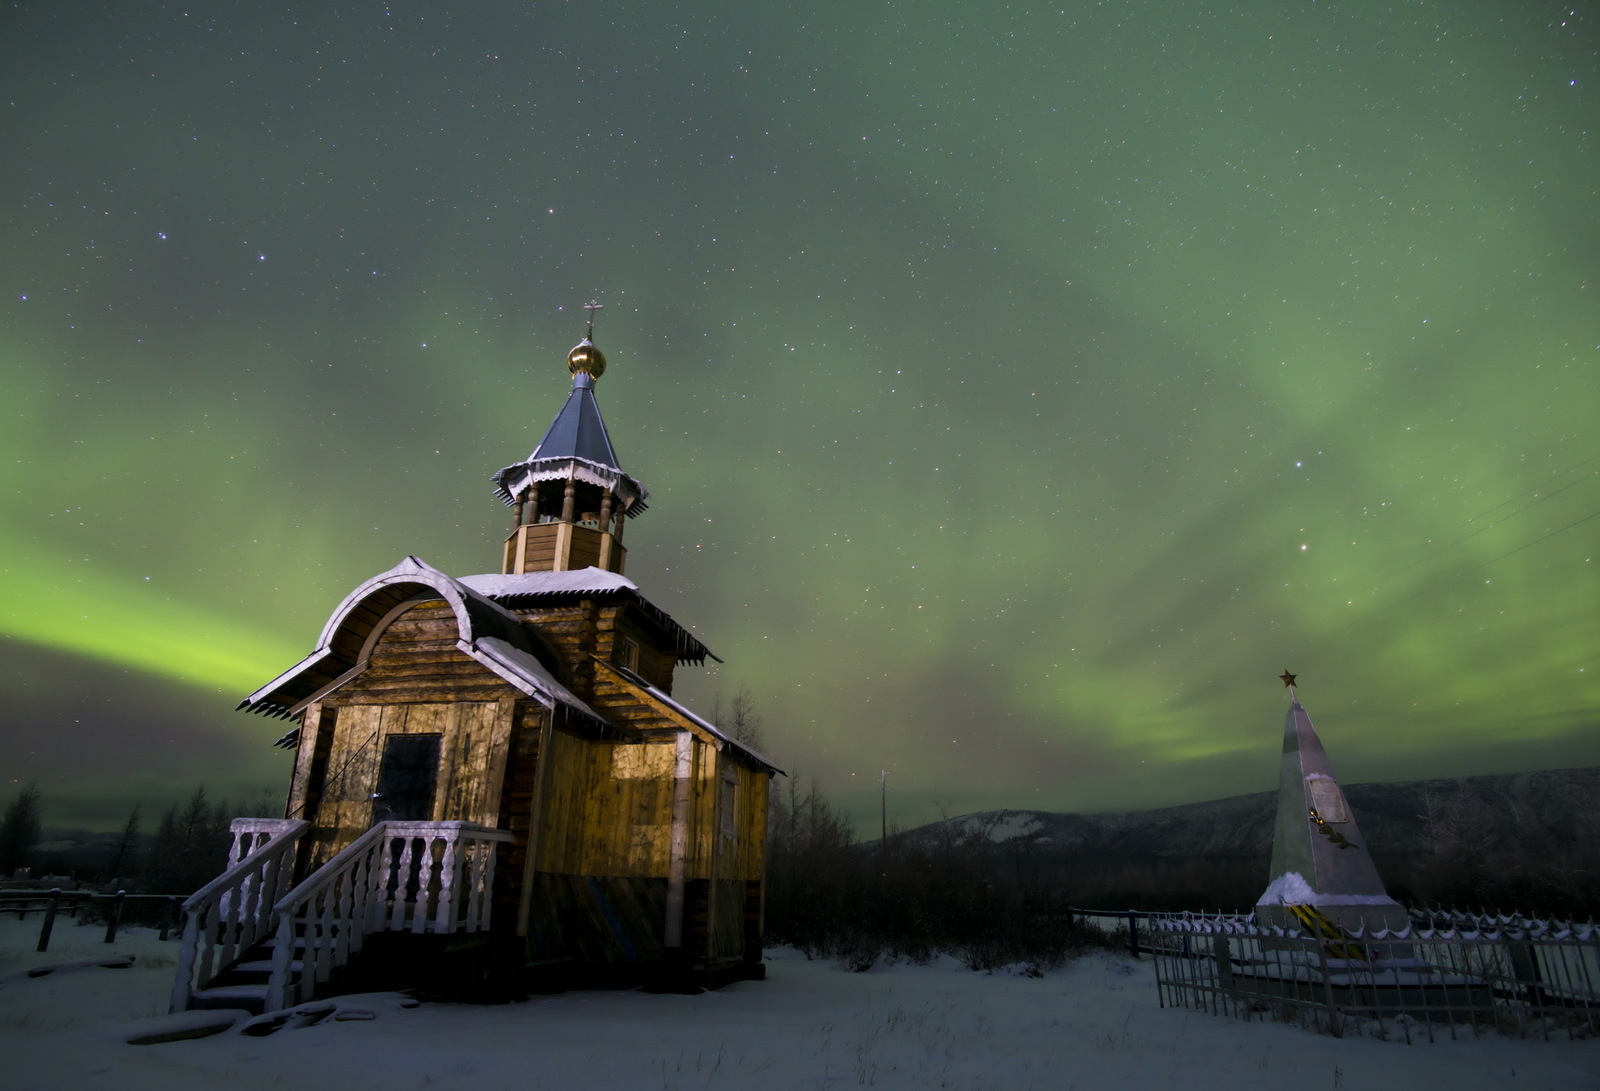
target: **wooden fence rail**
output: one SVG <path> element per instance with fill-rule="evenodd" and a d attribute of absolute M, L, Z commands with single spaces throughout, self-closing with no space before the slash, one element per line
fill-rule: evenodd
<path fill-rule="evenodd" d="M 46 890 L 10 890 L 0 894 L 0 913 L 16 913 L 20 921 L 30 913 L 42 913 L 41 928 L 36 950 L 42 952 L 48 950 L 56 921 L 63 912 L 75 920 L 82 909 L 101 903 L 105 905 L 106 928 L 104 942 L 113 944 L 121 927 L 124 907 L 129 902 L 160 902 L 165 904 L 165 911 L 161 914 L 158 939 L 166 941 L 175 929 L 184 895 L 168 894 L 63 890 L 59 887 Z"/>

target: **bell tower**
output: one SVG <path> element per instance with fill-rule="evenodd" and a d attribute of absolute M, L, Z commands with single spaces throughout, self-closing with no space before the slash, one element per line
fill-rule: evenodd
<path fill-rule="evenodd" d="M 622 575 L 626 552 L 621 542 L 624 522 L 645 510 L 648 493 L 640 483 L 622 471 L 595 398 L 594 386 L 606 369 L 606 358 L 593 341 L 594 314 L 602 305 L 591 302 L 586 336 L 568 353 L 567 364 L 573 381 L 567 400 L 528 459 L 499 470 L 493 477 L 498 495 L 514 512 L 512 531 L 504 546 L 502 574 L 598 568 Z"/>

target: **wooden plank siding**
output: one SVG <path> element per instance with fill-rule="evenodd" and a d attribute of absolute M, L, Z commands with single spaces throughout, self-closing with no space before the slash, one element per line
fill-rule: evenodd
<path fill-rule="evenodd" d="M 504 543 L 502 570 L 509 573 L 578 569 L 592 566 L 620 573 L 624 568 L 626 552 L 619 541 L 603 533 L 598 526 L 581 522 L 569 524 L 555 521 L 517 527 L 507 538 Z M 606 548 L 608 537 L 610 542 L 609 557 Z"/>
<path fill-rule="evenodd" d="M 673 749 L 670 742 L 631 742 L 589 739 L 559 730 L 551 737 L 550 772 L 538 835 L 538 871 L 593 876 L 666 876 L 670 842 Z"/>
<path fill-rule="evenodd" d="M 326 769 L 331 746 L 333 721 L 337 714 L 337 708 L 325 708 L 319 703 L 312 703 L 303 711 L 293 776 L 286 808 L 286 818 L 301 819 L 314 812 L 320 800 L 320 793 L 326 778 Z"/>
<path fill-rule="evenodd" d="M 440 734 L 441 760 L 429 821 L 459 820 L 497 827 L 515 701 L 495 701 L 432 703 L 353 704 L 340 707 L 332 732 L 326 776 L 312 823 L 319 847 L 312 862 L 323 862 L 371 826 L 374 817 L 372 793 L 376 790 L 379 764 L 386 738 L 404 734 Z"/>
<path fill-rule="evenodd" d="M 489 670 L 456 649 L 457 625 L 454 613 L 441 599 L 416 605 L 391 622 L 372 647 L 366 671 L 306 710 L 291 806 L 296 798 L 314 827 L 311 867 L 326 860 L 371 825 L 379 762 L 387 737 L 399 734 L 440 734 L 441 764 L 430 819 L 467 821 L 497 827 L 511 739 L 521 695 Z"/>
<path fill-rule="evenodd" d="M 636 649 L 637 662 L 631 669 L 663 692 L 670 695 L 677 658 L 672 649 L 659 646 L 660 636 L 631 609 L 622 603 L 603 606 L 599 615 L 599 631 L 595 653 L 603 662 L 622 663 L 618 645 L 625 639 L 631 641 Z"/>
<path fill-rule="evenodd" d="M 670 847 L 674 755 L 671 741 L 627 741 L 586 738 L 561 729 L 551 733 L 547 772 L 537 839 L 537 862 L 525 924 L 529 958 L 535 961 L 572 960 L 585 962 L 652 961 L 661 958 Z"/>
<path fill-rule="evenodd" d="M 661 930 L 665 912 L 667 884 L 665 878 L 600 877 L 539 872 L 535 878 L 527 938 L 527 955 L 530 963 L 567 962 L 600 963 L 659 961 L 664 953 Z"/>

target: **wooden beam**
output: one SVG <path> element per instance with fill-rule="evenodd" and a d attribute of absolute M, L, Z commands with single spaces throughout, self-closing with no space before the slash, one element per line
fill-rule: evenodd
<path fill-rule="evenodd" d="M 534 877 L 539 864 L 540 832 L 544 817 L 544 807 L 552 764 L 552 739 L 557 707 L 544 710 L 536 759 L 535 785 L 530 810 L 528 836 L 516 924 L 517 935 L 522 938 L 527 935 L 533 895 Z"/>
<path fill-rule="evenodd" d="M 664 945 L 673 948 L 682 948 L 685 904 L 685 878 L 689 833 L 691 783 L 693 770 L 693 739 L 688 733 L 680 733 L 676 741 L 673 802 Z"/>
<path fill-rule="evenodd" d="M 724 741 L 691 718 L 687 717 L 638 686 L 617 670 L 614 665 L 597 656 L 593 656 L 594 661 L 604 668 L 608 681 L 625 691 L 641 703 L 645 704 L 655 711 L 657 715 L 678 727 L 689 732 L 696 738 L 719 750 L 725 745 Z"/>

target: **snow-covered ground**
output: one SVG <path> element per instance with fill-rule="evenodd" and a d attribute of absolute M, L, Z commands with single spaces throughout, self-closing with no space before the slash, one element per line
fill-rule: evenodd
<path fill-rule="evenodd" d="M 949 960 L 855 974 L 783 949 L 772 954 L 768 980 L 692 997 L 619 992 L 572 993 L 498 1007 L 430 1004 L 406 1008 L 395 994 L 340 998 L 344 1013 L 373 1016 L 245 1036 L 236 1029 L 211 1037 L 152 1045 L 126 1044 L 142 1028 L 165 1025 L 175 946 L 133 929 L 109 947 L 98 930 L 60 921 L 49 953 L 34 953 L 39 920 L 0 919 L 0 1086 L 15 1091 L 228 1089 L 331 1087 L 343 1091 L 371 1088 L 571 1089 L 792 1088 L 1178 1089 L 1489 1089 L 1600 1088 L 1600 1041 L 1522 1041 L 1491 1037 L 1415 1045 L 1364 1039 L 1338 1040 L 1282 1025 L 1240 1022 L 1158 1006 L 1150 965 L 1099 953 L 1041 978 L 977 975 Z M 137 955 L 131 969 L 77 968 L 30 979 L 27 968 L 112 955 Z"/>

